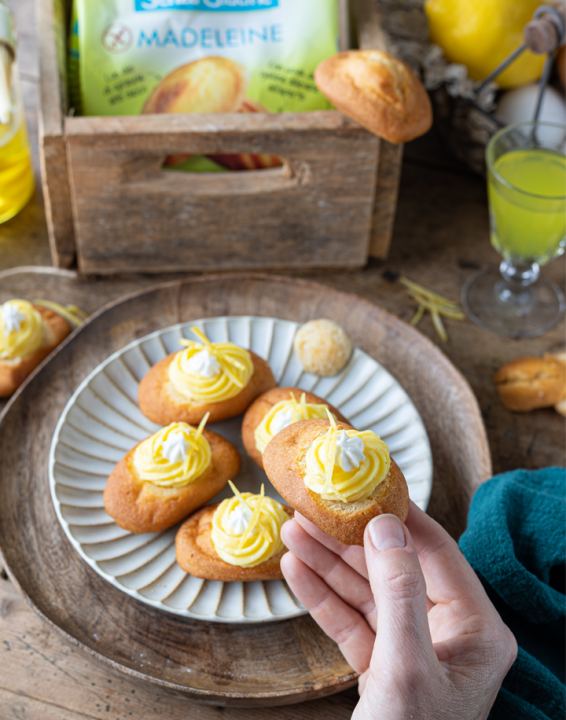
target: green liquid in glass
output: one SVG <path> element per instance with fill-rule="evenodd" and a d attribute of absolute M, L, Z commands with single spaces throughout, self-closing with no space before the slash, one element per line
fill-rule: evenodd
<path fill-rule="evenodd" d="M 500 156 L 494 163 L 495 173 L 489 170 L 488 185 L 491 219 L 491 242 L 504 257 L 522 261 L 544 264 L 563 252 L 566 241 L 566 156 L 549 150 L 534 148 L 511 151 Z"/>

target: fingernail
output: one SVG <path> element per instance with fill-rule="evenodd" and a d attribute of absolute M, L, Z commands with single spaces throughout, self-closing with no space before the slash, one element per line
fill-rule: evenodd
<path fill-rule="evenodd" d="M 406 540 L 402 524 L 396 516 L 392 515 L 382 515 L 372 519 L 369 525 L 369 532 L 371 540 L 377 551 L 385 551 L 390 549 L 406 547 Z"/>

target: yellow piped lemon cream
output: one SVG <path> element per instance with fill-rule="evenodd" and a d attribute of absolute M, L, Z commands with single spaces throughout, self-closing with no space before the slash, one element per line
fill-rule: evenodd
<path fill-rule="evenodd" d="M 281 430 L 298 421 L 313 418 L 327 418 L 327 406 L 323 404 L 314 404 L 305 402 L 305 394 L 303 393 L 299 403 L 295 398 L 293 393 L 290 393 L 291 399 L 278 402 L 270 410 L 256 428 L 254 435 L 257 450 L 262 454 L 270 440 Z"/>
<path fill-rule="evenodd" d="M 281 526 L 290 518 L 280 503 L 264 495 L 263 484 L 259 495 L 248 493 L 240 493 L 231 482 L 229 483 L 236 496 L 224 500 L 215 511 L 212 520 L 211 541 L 219 557 L 228 564 L 243 567 L 253 567 L 268 560 L 282 550 L 284 546 L 281 539 Z"/>
<path fill-rule="evenodd" d="M 205 404 L 227 400 L 239 394 L 248 384 L 254 372 L 254 367 L 250 352 L 230 342 L 222 343 L 212 343 L 194 326 L 191 331 L 202 341 L 179 340 L 181 344 L 186 346 L 186 349 L 178 352 L 168 367 L 169 379 L 178 393 L 188 400 L 196 404 Z"/>
<path fill-rule="evenodd" d="M 36 350 L 41 344 L 44 330 L 42 316 L 28 301 L 17 299 L 7 302 L 0 306 L 0 359 L 14 360 L 28 356 Z"/>
<path fill-rule="evenodd" d="M 172 423 L 142 442 L 136 449 L 133 456 L 133 464 L 137 477 L 144 482 L 149 482 L 157 486 L 167 488 L 182 488 L 197 480 L 207 469 L 211 463 L 211 451 L 209 443 L 202 433 L 208 417 L 208 413 L 197 429 L 183 422 Z"/>
<path fill-rule="evenodd" d="M 331 426 L 325 434 L 315 439 L 306 452 L 304 482 L 309 489 L 327 500 L 349 502 L 367 499 L 388 474 L 390 466 L 390 455 L 387 445 L 374 432 L 338 429 L 332 417 Z"/>

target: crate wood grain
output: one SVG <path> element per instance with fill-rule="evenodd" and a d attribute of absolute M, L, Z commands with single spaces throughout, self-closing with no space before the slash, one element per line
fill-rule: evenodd
<path fill-rule="evenodd" d="M 36 0 L 40 64 L 40 77 L 39 90 L 40 96 L 39 127 L 40 157 L 43 191 L 52 260 L 55 267 L 68 268 L 74 264 L 76 257 L 75 234 L 73 221 L 64 129 L 64 122 L 67 105 L 67 91 L 65 66 L 66 44 L 66 8 L 63 0 Z"/>
<path fill-rule="evenodd" d="M 386 258 L 391 238 L 398 192 L 402 147 L 378 139 L 336 111 L 280 114 L 172 115 L 126 117 L 82 118 L 67 117 L 65 49 L 69 0 L 37 0 L 40 29 L 41 143 L 43 185 L 53 261 L 57 267 L 70 267 L 76 260 L 80 271 L 86 274 L 228 269 L 354 268 L 364 266 L 369 255 Z M 283 168 L 235 173 L 193 174 L 161 170 L 167 153 L 274 153 L 285 159 Z M 353 4 L 362 48 L 389 46 L 379 23 L 378 4 L 372 0 L 356 0 Z M 339 0 L 343 29 L 339 46 L 346 47 L 349 28 L 346 0 Z"/>
<path fill-rule="evenodd" d="M 194 270 L 307 267 L 360 267 L 366 263 L 373 216 L 375 175 L 379 146 L 378 140 L 336 112 L 308 113 L 254 116 L 240 114 L 101 118 L 75 118 L 65 121 L 80 270 L 93 274 L 132 270 L 173 271 L 182 268 Z M 240 152 L 263 154 L 273 153 L 286 159 L 283 167 L 257 172 L 208 174 L 162 171 L 163 157 L 174 153 L 203 154 Z"/>

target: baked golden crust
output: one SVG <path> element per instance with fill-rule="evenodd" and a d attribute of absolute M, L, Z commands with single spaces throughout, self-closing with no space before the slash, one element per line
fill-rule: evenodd
<path fill-rule="evenodd" d="M 547 354 L 544 358 L 540 358 L 527 356 L 513 361 L 501 367 L 494 377 L 500 399 L 507 409 L 517 412 L 523 412 L 535 409 L 556 405 L 566 397 L 566 366 L 561 362 L 551 355 Z"/>
<path fill-rule="evenodd" d="M 262 455 L 257 448 L 254 435 L 257 427 L 273 406 L 279 402 L 290 399 L 290 393 L 293 392 L 298 402 L 304 392 L 307 404 L 325 404 L 338 420 L 347 423 L 347 419 L 333 406 L 324 399 L 314 394 L 295 387 L 276 387 L 263 394 L 255 400 L 245 413 L 242 426 L 242 435 L 243 443 L 249 455 L 259 467 L 263 469 L 263 462 Z"/>
<path fill-rule="evenodd" d="M 203 434 L 210 444 L 211 452 L 211 464 L 203 474 L 192 483 L 182 488 L 165 488 L 141 481 L 136 477 L 133 465 L 133 455 L 137 445 L 119 462 L 109 477 L 103 494 L 104 504 L 107 512 L 119 526 L 133 533 L 160 532 L 174 525 L 217 495 L 237 473 L 241 463 L 239 453 L 227 440 L 213 432 L 205 429 Z"/>
<path fill-rule="evenodd" d="M 177 392 L 169 379 L 168 368 L 177 353 L 172 353 L 152 367 L 148 374 L 141 381 L 138 393 L 138 403 L 143 414 L 157 424 L 167 425 L 173 422 L 186 422 L 192 425 L 198 425 L 207 412 L 211 413 L 208 422 L 213 423 L 242 414 L 257 396 L 275 386 L 275 380 L 268 363 L 254 353 L 250 351 L 254 367 L 254 372 L 247 386 L 236 396 L 220 402 L 196 405 L 185 399 Z"/>
<path fill-rule="evenodd" d="M 194 514 L 183 523 L 177 534 L 175 544 L 177 562 L 183 570 L 198 578 L 228 582 L 233 581 L 260 581 L 278 579 L 284 579 L 280 567 L 281 557 L 287 552 L 285 548 L 268 560 L 254 567 L 239 567 L 225 562 L 216 554 L 211 538 L 212 518 L 219 503 L 204 507 Z M 283 505 L 286 512 L 292 517 L 293 509 Z"/>
<path fill-rule="evenodd" d="M 41 315 L 44 322 L 44 332 L 42 343 L 39 348 L 29 355 L 15 361 L 0 361 L 0 398 L 7 397 L 11 395 L 55 348 L 71 333 L 72 329 L 69 323 L 61 316 L 51 310 L 41 306 L 33 305 L 34 309 Z"/>
<path fill-rule="evenodd" d="M 247 85 L 245 70 L 242 66 L 229 58 L 209 56 L 186 64 L 176 68 L 159 81 L 147 99 L 142 110 L 142 114 L 161 113 L 216 113 L 237 112 L 244 101 Z"/>
<path fill-rule="evenodd" d="M 403 523 L 408 515 L 409 499 L 407 484 L 401 471 L 392 458 L 388 475 L 367 499 L 349 503 L 325 500 L 307 488 L 304 482 L 304 468 L 300 462 L 306 448 L 318 437 L 328 430 L 330 423 L 322 419 L 310 419 L 297 422 L 282 430 L 270 441 L 264 453 L 264 468 L 269 479 L 277 490 L 289 504 L 327 534 L 347 545 L 363 545 L 364 530 L 368 522 L 377 515 L 387 513 L 396 515 Z M 352 429 L 347 423 L 337 422 L 337 428 Z"/>
<path fill-rule="evenodd" d="M 395 143 L 406 142 L 428 132 L 432 123 L 432 110 L 430 100 L 424 87 L 412 70 L 398 58 L 377 50 L 353 50 L 334 55 L 319 64 L 314 75 L 317 87 L 340 111 L 377 135 Z"/>

